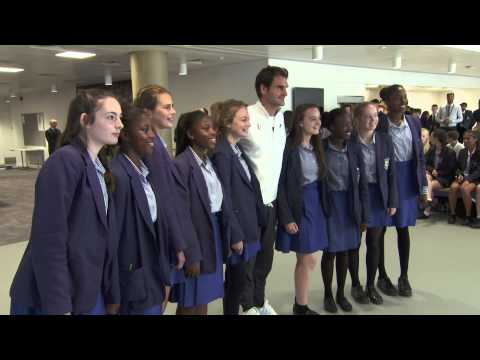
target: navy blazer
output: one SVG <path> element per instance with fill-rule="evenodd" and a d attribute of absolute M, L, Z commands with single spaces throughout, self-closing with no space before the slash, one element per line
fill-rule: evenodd
<path fill-rule="evenodd" d="M 147 198 L 139 175 L 127 158 L 120 152 L 112 161 L 112 171 L 115 177 L 116 184 L 113 196 L 115 201 L 119 239 L 118 258 L 120 275 L 121 295 L 122 304 L 128 308 L 137 311 L 141 311 L 162 303 L 165 297 L 165 286 L 169 284 L 169 275 L 170 271 L 168 239 L 169 233 L 168 222 L 165 215 L 165 210 L 170 204 L 164 203 L 158 194 L 154 184 L 151 185 L 156 197 L 157 211 L 157 221 L 153 224 L 151 217 Z"/>
<path fill-rule="evenodd" d="M 369 212 L 369 197 L 368 184 L 365 173 L 365 168 L 362 154 L 358 144 L 353 141 L 347 141 L 347 154 L 349 162 L 350 176 L 350 183 L 353 196 L 352 206 L 351 210 L 355 220 L 358 225 L 363 224 L 367 224 Z M 323 140 L 324 151 L 327 152 L 329 139 Z M 331 191 L 328 186 L 328 181 L 327 183 L 327 187 L 329 191 Z M 329 196 L 330 203 L 332 201 Z"/>
<path fill-rule="evenodd" d="M 426 171 L 426 167 L 425 158 L 423 150 L 423 145 L 421 141 L 421 126 L 420 122 L 409 115 L 405 115 L 406 120 L 411 130 L 412 135 L 413 147 L 413 159 L 416 170 L 416 180 L 418 191 L 418 195 L 423 194 L 423 188 L 427 186 Z M 377 131 L 388 133 L 389 127 L 389 121 L 387 115 L 380 113 L 379 116 L 379 122 L 377 127 Z"/>
<path fill-rule="evenodd" d="M 398 194 L 398 189 L 396 177 L 396 169 L 394 165 L 394 151 L 392 139 L 388 134 L 377 131 L 375 133 L 375 144 L 376 166 L 377 182 L 379 185 L 382 197 L 383 205 L 386 211 L 389 208 L 398 208 L 399 203 Z M 352 141 L 357 143 L 361 147 L 359 136 L 357 131 L 354 131 L 352 135 Z"/>
<path fill-rule="evenodd" d="M 118 271 L 116 220 L 113 199 L 109 199 L 108 217 L 106 213 L 102 192 L 94 164 L 84 146 L 77 142 L 75 144 L 64 146 L 57 150 L 45 163 L 39 173 L 35 188 L 35 203 L 32 220 L 31 237 L 12 284 L 10 291 L 11 300 L 19 305 L 33 307 L 40 310 L 41 314 L 63 314 L 69 312 L 77 314 L 87 313 L 93 309 L 101 290 L 106 304 L 120 304 L 120 291 Z"/>
<path fill-rule="evenodd" d="M 455 151 L 449 148 L 444 147 L 441 152 L 442 159 L 437 168 L 437 172 L 439 177 L 443 178 L 449 182 L 449 183 L 453 182 L 455 174 L 457 164 L 457 160 Z M 435 146 L 432 146 L 429 150 L 425 156 L 426 158 L 426 167 L 429 172 L 432 172 L 435 168 Z"/>
<path fill-rule="evenodd" d="M 277 199 L 279 223 L 284 226 L 294 222 L 299 225 L 304 212 L 302 183 L 303 175 L 300 157 L 300 152 L 298 146 L 293 146 L 291 138 L 287 138 L 287 142 L 285 148 L 283 156 L 282 168 L 279 183 L 278 194 Z M 327 218 L 330 214 L 330 204 L 327 192 L 328 191 L 326 178 L 318 181 L 318 190 L 322 207 Z"/>
<path fill-rule="evenodd" d="M 224 138 L 220 138 L 212 155 L 211 159 L 223 184 L 224 196 L 229 198 L 233 208 L 232 229 L 238 232 L 238 236 L 247 243 L 251 243 L 259 240 L 259 235 L 258 228 L 264 226 L 265 222 L 263 199 L 262 198 L 259 183 L 248 158 L 239 146 L 247 165 L 251 175 L 251 181 L 249 181 L 247 176 L 238 157 L 234 152 L 229 142 Z"/>
<path fill-rule="evenodd" d="M 201 259 L 200 263 L 201 267 L 201 273 L 213 273 L 216 269 L 216 251 L 213 234 L 213 226 L 211 220 L 211 211 L 208 190 L 202 171 L 199 166 L 190 150 L 186 149 L 185 151 L 178 155 L 174 161 L 174 164 L 185 183 L 186 189 L 178 185 L 177 186 L 181 195 L 181 206 L 189 210 L 196 234 L 195 240 L 198 242 L 195 247 L 200 253 Z M 223 260 L 226 262 L 231 253 L 231 245 L 235 244 L 243 240 L 236 231 L 232 228 L 234 220 L 232 220 L 233 214 L 232 208 L 228 196 L 224 196 L 222 204 L 221 229 Z M 222 191 L 224 191 L 224 187 L 222 183 Z"/>
<path fill-rule="evenodd" d="M 470 163 L 470 167 L 469 176 L 465 177 L 466 181 L 480 183 L 480 150 L 477 148 L 471 158 Z M 466 168 L 468 156 L 468 149 L 464 147 L 459 153 L 457 163 L 456 171 L 456 175 L 463 175 Z"/>
<path fill-rule="evenodd" d="M 183 249 L 186 260 L 186 265 L 188 266 L 201 260 L 199 249 L 197 247 L 198 242 L 190 214 L 186 209 L 180 206 L 178 187 L 185 189 L 186 187 L 174 167 L 173 162 L 167 150 L 157 135 L 154 141 L 154 151 L 152 155 L 149 159 L 143 159 L 149 169 L 152 182 L 155 186 L 163 203 L 170 205 L 166 210 L 169 220 L 170 237 L 169 237 L 170 247 L 176 249 L 177 252 Z M 171 254 L 171 263 L 175 265 L 176 261 L 175 254 Z"/>

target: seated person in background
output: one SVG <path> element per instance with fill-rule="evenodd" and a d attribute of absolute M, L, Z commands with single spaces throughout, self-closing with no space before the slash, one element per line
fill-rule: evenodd
<path fill-rule="evenodd" d="M 455 151 L 457 159 L 459 154 L 460 150 L 464 149 L 464 145 L 458 141 L 459 137 L 459 132 L 455 130 L 452 130 L 447 132 L 447 143 L 448 141 L 447 147 Z"/>
<path fill-rule="evenodd" d="M 430 133 L 428 129 L 424 128 L 422 128 L 421 131 L 421 140 L 423 145 L 423 149 L 424 155 L 426 155 L 430 148 Z"/>
<path fill-rule="evenodd" d="M 449 195 L 450 215 L 448 221 L 449 224 L 454 224 L 456 221 L 456 205 L 459 192 L 461 192 L 466 212 L 466 218 L 462 224 L 476 228 L 480 228 L 480 221 L 479 217 L 480 211 L 479 207 L 480 197 L 480 154 L 478 150 L 478 142 L 479 134 L 473 131 L 467 131 L 464 135 L 464 143 L 465 147 L 459 154 L 457 163 L 456 176 L 454 181 L 450 187 Z M 474 190 L 476 192 L 477 219 L 471 218 L 472 199 L 471 195 Z"/>
<path fill-rule="evenodd" d="M 428 204 L 424 212 L 424 216 L 421 218 L 428 218 L 431 214 L 431 206 L 434 191 L 442 188 L 446 188 L 450 185 L 454 178 L 456 167 L 456 156 L 455 152 L 447 147 L 447 134 L 445 130 L 441 129 L 437 129 L 432 134 L 431 140 L 432 146 L 426 155 L 426 164 L 428 188 L 427 200 Z"/>

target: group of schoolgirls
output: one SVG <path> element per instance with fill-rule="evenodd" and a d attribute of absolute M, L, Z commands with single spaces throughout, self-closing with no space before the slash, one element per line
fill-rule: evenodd
<path fill-rule="evenodd" d="M 182 114 L 175 129 L 176 157 L 172 160 L 160 135 L 163 130 L 173 128 L 175 112 L 171 94 L 160 86 L 147 86 L 140 90 L 133 105 L 122 106 L 114 96 L 101 90 L 82 92 L 70 103 L 66 127 L 58 150 L 46 161 L 37 178 L 30 240 L 11 286 L 11 314 L 68 314 L 83 315 L 124 314 L 161 315 L 169 302 L 177 303 L 178 315 L 206 315 L 209 302 L 223 298 L 224 314 L 239 314 L 240 304 L 253 304 L 252 279 L 256 253 L 260 250 L 259 235 L 264 222 L 264 209 L 258 180 L 238 141 L 247 136 L 250 125 L 246 104 L 233 99 L 216 105 L 211 117 L 204 109 Z M 379 270 L 378 287 L 386 295 L 412 296 L 407 274 L 410 243 L 408 227 L 415 225 L 416 198 L 427 191 L 425 166 L 420 139 L 420 129 L 404 111 L 407 102 L 405 88 L 395 85 L 384 90 L 382 97 L 389 107 L 388 117 L 378 118 L 375 106 L 366 103 L 355 109 L 355 131 L 351 114 L 340 109 L 332 110 L 324 120 L 332 135 L 323 141 L 318 136 L 322 120 L 316 106 L 304 105 L 295 110 L 293 128 L 285 150 L 278 196 L 279 208 L 277 250 L 297 252 L 294 314 L 317 314 L 307 306 L 309 275 L 316 263 L 316 251 L 324 251 L 321 263 L 325 292 L 324 308 L 327 312 L 351 311 L 352 307 L 343 291 L 348 270 L 352 278 L 352 295 L 357 302 L 381 304 L 382 300 L 374 286 L 375 274 Z M 387 225 L 397 228 L 401 270 L 397 290 L 386 274 L 383 252 L 384 233 Z M 367 286 L 364 292 L 358 277 L 360 238 L 365 229 L 367 233 Z M 334 264 L 337 276 L 337 291 L 335 299 L 332 292 Z"/>
<path fill-rule="evenodd" d="M 437 129 L 432 132 L 429 139 L 431 146 L 425 155 L 428 186 L 428 203 L 425 209 L 419 218 L 423 219 L 427 219 L 431 216 L 432 204 L 434 200 L 434 192 L 443 189 L 448 188 L 449 213 L 448 224 L 456 224 L 456 213 L 458 197 L 461 196 L 465 210 L 465 217 L 461 225 L 469 226 L 473 228 L 480 228 L 480 168 L 479 133 L 471 130 L 466 131 L 463 139 L 464 143 L 462 148 L 456 153 L 452 147 L 448 145 L 448 133 L 442 129 Z M 472 195 L 474 194 L 476 198 L 476 217 L 472 215 Z"/>
<path fill-rule="evenodd" d="M 335 109 L 321 116 L 318 107 L 313 104 L 299 105 L 292 116 L 292 129 L 287 138 L 278 193 L 279 216 L 276 249 L 283 252 L 295 251 L 297 255 L 295 270 L 295 300 L 292 313 L 300 315 L 314 315 L 319 314 L 308 307 L 308 298 L 310 275 L 316 264 L 319 251 L 323 251 L 321 269 L 324 286 L 324 310 L 330 313 L 337 313 L 339 307 L 346 312 L 352 311 L 352 305 L 346 298 L 344 290 L 347 272 L 351 274 L 352 284 L 351 294 L 356 303 L 381 305 L 384 301 L 374 285 L 377 269 L 379 273 L 377 287 L 386 295 L 411 297 L 412 291 L 408 278 L 408 267 L 410 247 L 409 226 L 415 226 L 417 199 L 420 195 L 426 202 L 427 185 L 425 166 L 420 135 L 420 125 L 405 112 L 408 102 L 405 90 L 401 85 L 392 85 L 382 91 L 381 95 L 388 107 L 388 115 L 380 116 L 374 103 L 363 103 L 356 107 L 353 115 L 342 109 Z M 397 288 L 387 276 L 384 258 L 384 236 L 387 227 L 395 227 L 397 231 L 401 272 Z M 367 261 L 367 285 L 364 291 L 359 279 L 359 251 L 361 235 L 366 229 Z M 323 122 L 331 134 L 328 138 L 322 140 L 320 129 Z M 337 289 L 335 298 L 331 290 L 335 264 Z"/>
<path fill-rule="evenodd" d="M 223 297 L 225 314 L 238 314 L 240 303 L 253 303 L 246 284 L 252 275 L 255 256 L 260 248 L 259 239 L 263 207 L 259 184 L 248 159 L 237 142 L 247 135 L 250 126 L 246 103 L 230 99 L 216 108 L 216 124 L 204 109 L 182 114 L 175 130 L 176 156 L 172 160 L 160 132 L 173 127 L 175 112 L 171 94 L 161 86 L 152 85 L 141 88 L 133 104 L 121 105 L 115 96 L 102 90 L 83 91 L 71 101 L 66 127 L 58 150 L 46 161 L 37 178 L 31 236 L 11 287 L 11 315 L 73 314 L 78 315 L 161 315 L 169 301 L 177 303 L 177 315 L 207 315 L 208 303 Z M 225 283 L 223 270 L 226 263 Z"/>

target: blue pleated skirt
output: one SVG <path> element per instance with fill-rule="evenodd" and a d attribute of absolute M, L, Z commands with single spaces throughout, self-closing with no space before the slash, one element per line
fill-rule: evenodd
<path fill-rule="evenodd" d="M 381 192 L 380 187 L 378 183 L 368 183 L 369 195 L 369 214 L 367 226 L 370 228 L 384 227 L 390 225 L 391 219 L 387 212 L 387 209 L 385 209 Z"/>
<path fill-rule="evenodd" d="M 359 226 L 355 221 L 353 214 L 352 194 L 348 191 L 331 191 L 331 215 L 327 219 L 328 251 L 333 253 L 337 252 L 341 252 L 358 248 L 360 244 L 360 231 Z"/>
<path fill-rule="evenodd" d="M 228 257 L 227 263 L 231 265 L 235 265 L 244 262 L 242 263 L 248 262 L 251 258 L 255 257 L 258 252 L 261 248 L 260 242 L 259 239 L 257 241 L 245 244 L 244 242 L 244 246 L 243 251 L 241 255 L 237 254 L 238 253 L 233 252 L 229 258 Z"/>
<path fill-rule="evenodd" d="M 211 220 L 213 227 L 213 232 L 216 249 L 216 270 L 212 273 L 202 274 L 195 278 L 185 277 L 185 282 L 175 284 L 172 288 L 171 297 L 171 301 L 178 303 L 179 306 L 186 307 L 191 307 L 201 305 L 205 305 L 224 296 L 224 288 L 222 248 L 219 217 L 220 212 L 211 215 Z"/>
<path fill-rule="evenodd" d="M 33 307 L 25 306 L 16 303 L 14 299 L 12 299 L 10 313 L 10 315 L 45 315 L 41 310 Z M 97 298 L 97 300 L 94 308 L 87 313 L 83 314 L 72 314 L 75 315 L 106 315 L 106 309 L 103 296 L 100 291 L 100 293 Z"/>
<path fill-rule="evenodd" d="M 416 226 L 417 208 L 417 199 L 419 195 L 416 180 L 416 171 L 414 162 L 411 159 L 410 161 L 400 162 L 395 161 L 397 183 L 398 189 L 399 205 L 395 215 L 390 218 L 389 226 L 401 227 Z"/>
<path fill-rule="evenodd" d="M 327 223 L 325 214 L 321 204 L 318 189 L 318 182 L 316 181 L 304 186 L 302 195 L 303 199 L 303 214 L 299 225 L 299 233 L 292 235 L 288 234 L 283 226 L 278 225 L 277 236 L 275 246 L 276 250 L 286 253 L 292 251 L 303 254 L 309 254 L 317 251 L 326 249 L 328 246 Z"/>

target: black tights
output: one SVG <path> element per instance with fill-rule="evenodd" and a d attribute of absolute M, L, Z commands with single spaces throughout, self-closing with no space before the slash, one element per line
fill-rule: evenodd
<path fill-rule="evenodd" d="M 333 275 L 334 261 L 336 257 L 335 266 L 336 264 L 337 288 L 337 297 L 344 297 L 344 289 L 346 278 L 348 266 L 348 252 L 346 251 L 344 252 L 332 253 L 324 251 L 321 262 L 321 268 L 325 291 L 325 298 L 329 297 L 333 297 L 332 288 Z"/>
<path fill-rule="evenodd" d="M 399 255 L 401 272 L 400 277 L 408 277 L 408 270 L 410 247 L 410 241 L 409 228 L 407 227 L 402 228 L 396 227 L 397 235 L 398 251 Z M 380 252 L 378 268 L 379 272 L 379 278 L 388 278 L 385 267 L 384 248 L 384 236 L 387 228 L 383 228 L 382 235 L 379 242 L 379 252 Z"/>
<path fill-rule="evenodd" d="M 377 270 L 379 266 L 380 252 L 380 244 L 382 240 L 384 233 L 384 228 L 380 228 L 368 228 L 366 234 L 366 243 L 367 249 L 366 256 L 367 278 L 367 287 L 371 287 L 374 286 L 375 278 Z"/>

